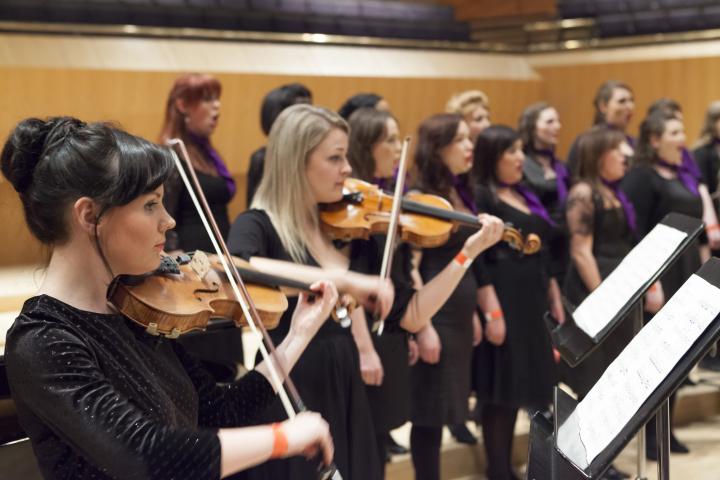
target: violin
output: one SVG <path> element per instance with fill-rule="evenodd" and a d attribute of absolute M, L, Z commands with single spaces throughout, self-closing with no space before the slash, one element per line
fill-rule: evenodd
<path fill-rule="evenodd" d="M 349 178 L 345 182 L 345 192 L 341 201 L 322 205 L 320 215 L 322 230 L 333 239 L 347 241 L 357 238 L 367 239 L 371 234 L 387 233 L 393 201 L 393 197 L 385 193 L 377 186 L 361 180 Z M 477 228 L 482 228 L 475 215 L 455 211 L 449 201 L 436 195 L 417 193 L 411 193 L 404 196 L 401 201 L 402 210 L 399 216 L 399 230 L 401 240 L 421 248 L 433 248 L 445 244 L 452 233 L 461 225 Z M 537 235 L 532 233 L 524 237 L 521 232 L 510 224 L 505 224 L 502 240 L 512 248 L 524 254 L 535 254 L 541 249 L 541 240 Z"/>
<path fill-rule="evenodd" d="M 248 326 L 248 322 L 235 298 L 222 266 L 217 256 L 197 251 L 176 257 L 164 256 L 158 269 L 145 275 L 120 275 L 113 280 L 107 292 L 107 298 L 125 317 L 146 328 L 147 333 L 173 338 L 192 331 L 220 328 L 233 325 L 237 327 Z M 302 282 L 267 274 L 251 268 L 249 263 L 237 257 L 232 257 L 232 261 L 245 282 L 248 292 L 254 303 L 262 323 L 267 330 L 277 326 L 281 317 L 288 307 L 287 298 L 279 287 L 286 287 L 309 292 L 310 286 Z M 349 314 L 354 305 L 344 304 L 342 299 L 333 313 L 333 318 L 343 326 L 349 326 Z"/>

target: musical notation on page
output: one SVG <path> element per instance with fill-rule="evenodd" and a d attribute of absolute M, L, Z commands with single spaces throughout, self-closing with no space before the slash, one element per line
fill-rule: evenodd
<path fill-rule="evenodd" d="M 703 333 L 720 312 L 720 290 L 699 276 L 693 275 L 642 330 L 607 369 L 585 398 L 579 403 L 570 417 L 560 428 L 558 438 L 565 442 L 566 447 L 574 452 L 572 460 L 584 469 L 612 442 L 650 396 Z M 577 445 L 571 446 L 570 430 L 579 432 L 581 442 L 584 447 L 584 455 L 577 455 Z"/>
<path fill-rule="evenodd" d="M 659 223 L 623 260 L 607 278 L 603 280 L 602 284 L 583 301 L 572 314 L 574 320 L 578 327 L 591 337 L 596 337 L 632 298 L 634 294 L 640 290 L 672 255 L 688 235 L 687 233 L 672 227 Z"/>

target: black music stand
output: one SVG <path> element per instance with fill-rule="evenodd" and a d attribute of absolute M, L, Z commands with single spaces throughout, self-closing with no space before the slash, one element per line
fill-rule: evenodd
<path fill-rule="evenodd" d="M 558 432 L 576 408 L 577 402 L 563 391 L 556 387 L 554 398 L 554 419 L 550 420 L 541 414 L 536 414 L 532 419 L 530 432 L 527 480 L 566 480 L 599 479 L 637 432 L 657 413 L 658 439 L 658 461 L 659 479 L 665 480 L 669 479 L 669 411 L 668 398 L 678 388 L 694 366 L 710 349 L 720 337 L 720 315 L 717 315 L 683 355 L 670 372 L 644 401 L 639 409 L 605 448 L 584 468 L 577 465 L 557 445 Z M 720 259 L 712 258 L 700 268 L 696 274 L 715 287 L 720 288 Z M 574 447 L 584 449 L 578 431 L 578 443 Z M 568 427 L 573 429 L 578 425 Z"/>
<path fill-rule="evenodd" d="M 672 254 L 659 264 L 653 274 L 646 279 L 640 289 L 632 293 L 627 301 L 614 317 L 608 320 L 604 327 L 595 336 L 591 336 L 578 326 L 571 312 L 577 308 L 563 297 L 563 302 L 565 310 L 565 322 L 561 325 L 556 322 L 547 311 L 544 319 L 550 333 L 553 344 L 567 364 L 573 367 L 580 363 L 601 344 L 604 340 L 621 322 L 632 309 L 636 306 L 653 283 L 658 280 L 686 249 L 690 246 L 703 230 L 703 224 L 701 220 L 680 214 L 671 213 L 664 217 L 660 224 L 679 230 L 687 235 Z"/>

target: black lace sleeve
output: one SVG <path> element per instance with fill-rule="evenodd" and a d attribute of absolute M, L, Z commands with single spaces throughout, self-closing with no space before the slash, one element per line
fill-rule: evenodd
<path fill-rule="evenodd" d="M 572 188 L 567 199 L 566 208 L 566 215 L 568 232 L 571 237 L 574 235 L 589 236 L 593 235 L 594 227 L 594 205 L 591 188 L 586 184 L 578 184 Z"/>

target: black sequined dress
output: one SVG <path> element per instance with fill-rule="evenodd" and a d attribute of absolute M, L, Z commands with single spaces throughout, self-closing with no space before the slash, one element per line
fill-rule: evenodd
<path fill-rule="evenodd" d="M 219 387 L 198 362 L 175 341 L 151 336 L 121 315 L 93 313 L 77 309 L 49 296 L 42 295 L 27 300 L 8 334 L 5 357 L 9 382 L 21 425 L 29 436 L 42 473 L 46 479 L 197 479 L 217 480 L 220 476 L 220 445 L 217 435 L 217 428 L 242 426 L 255 423 L 261 413 L 275 398 L 274 391 L 263 375 L 252 371 L 235 383 Z"/>

